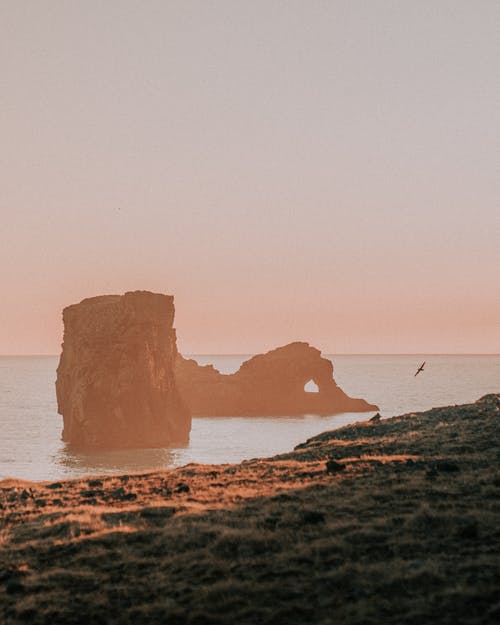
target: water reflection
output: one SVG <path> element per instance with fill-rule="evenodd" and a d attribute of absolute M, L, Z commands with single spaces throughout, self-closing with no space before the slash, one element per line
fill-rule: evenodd
<path fill-rule="evenodd" d="M 140 472 L 177 467 L 191 462 L 220 464 L 237 462 L 256 457 L 268 457 L 291 450 L 294 446 L 321 431 L 341 426 L 360 419 L 359 413 L 344 413 L 327 417 L 309 414 L 302 415 L 266 417 L 198 417 L 194 419 L 189 443 L 171 448 L 159 448 L 112 450 L 77 450 L 63 443 L 52 456 L 52 462 L 57 474 L 72 477 L 93 474 L 107 474 L 129 472 Z"/>
<path fill-rule="evenodd" d="M 179 453 L 184 448 L 180 447 L 172 448 L 159 448 L 112 450 L 77 450 L 65 444 L 53 455 L 52 460 L 65 474 L 73 476 L 94 473 L 105 474 L 109 473 L 146 471 L 177 466 L 179 462 Z"/>

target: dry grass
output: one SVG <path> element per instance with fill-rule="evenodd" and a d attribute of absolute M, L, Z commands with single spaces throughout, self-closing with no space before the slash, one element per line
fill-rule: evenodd
<path fill-rule="evenodd" d="M 0 624 L 132 624 L 225 625 L 242 624 L 283 625 L 455 623 L 481 625 L 500 621 L 500 450 L 499 439 L 500 395 L 493 395 L 471 405 L 436 409 L 376 423 L 364 423 L 325 433 L 276 458 L 221 466 L 190 465 L 176 470 L 137 475 L 81 479 L 49 484 L 0 482 Z"/>

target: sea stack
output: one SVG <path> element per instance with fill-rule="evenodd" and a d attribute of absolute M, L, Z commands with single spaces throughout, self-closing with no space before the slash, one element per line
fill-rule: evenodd
<path fill-rule="evenodd" d="M 222 374 L 211 365 L 200 366 L 196 361 L 186 359 L 179 354 L 176 363 L 176 378 L 179 389 L 194 416 L 275 416 L 308 414 L 329 415 L 345 412 L 361 412 L 378 410 L 377 406 L 369 403 L 363 399 L 351 398 L 337 385 L 333 377 L 333 365 L 331 361 L 321 356 L 321 351 L 304 342 L 294 342 L 251 358 L 242 364 L 239 370 L 233 374 Z M 313 380 L 319 392 L 308 392 L 304 386 Z"/>
<path fill-rule="evenodd" d="M 56 383 L 58 411 L 63 417 L 64 426 L 62 438 L 73 446 L 83 448 L 128 448 L 161 447 L 188 441 L 191 427 L 191 414 L 176 385 L 174 368 L 177 356 L 176 335 L 173 325 L 174 315 L 174 302 L 172 296 L 136 290 L 120 295 L 109 295 L 90 298 L 63 310 L 64 336 Z"/>

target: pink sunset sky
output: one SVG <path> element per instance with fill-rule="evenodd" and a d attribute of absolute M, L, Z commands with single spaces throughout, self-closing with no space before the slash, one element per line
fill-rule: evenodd
<path fill-rule="evenodd" d="M 58 354 L 62 337 L 61 308 L 94 295 L 142 289 L 174 294 L 179 348 L 186 353 L 255 353 L 295 340 L 306 340 L 327 353 L 500 353 L 500 37 L 500 3 L 492 0 L 416 2 L 412 0 L 280 1 L 49 1 L 3 0 L 0 5 L 0 354 Z"/>

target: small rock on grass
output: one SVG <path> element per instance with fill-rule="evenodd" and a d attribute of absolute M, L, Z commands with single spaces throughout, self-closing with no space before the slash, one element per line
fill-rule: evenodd
<path fill-rule="evenodd" d="M 332 474 L 344 471 L 346 467 L 346 465 L 342 463 L 340 463 L 334 460 L 328 460 L 326 464 L 326 471 L 328 474 Z"/>

